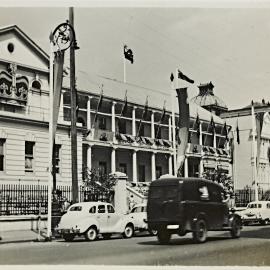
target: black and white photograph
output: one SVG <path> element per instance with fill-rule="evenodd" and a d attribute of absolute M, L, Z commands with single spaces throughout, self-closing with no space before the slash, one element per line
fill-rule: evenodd
<path fill-rule="evenodd" d="M 93 269 L 104 267 L 108 269 L 179 269 L 203 267 L 226 267 L 241 268 L 270 267 L 270 1 L 134 1 L 88 1 L 0 1 L 0 267 L 12 266 L 39 267 L 44 266 L 68 269 L 72 266 Z"/>

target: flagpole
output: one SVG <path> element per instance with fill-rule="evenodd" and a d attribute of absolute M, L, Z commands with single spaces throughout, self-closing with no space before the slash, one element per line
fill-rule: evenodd
<path fill-rule="evenodd" d="M 52 218 L 51 214 L 52 206 L 52 183 L 53 179 L 52 170 L 52 166 L 53 146 L 53 76 L 53 65 L 54 57 L 53 44 L 53 40 L 50 40 L 50 66 L 49 81 L 50 89 L 49 87 L 50 92 L 49 96 L 50 108 L 49 130 L 49 145 L 48 166 L 48 200 L 47 229 L 47 240 L 51 240 L 51 224 Z"/>
<path fill-rule="evenodd" d="M 173 157 L 174 171 L 173 175 L 177 176 L 176 159 L 176 150 L 175 133 L 175 114 L 174 97 L 174 85 L 172 80 L 171 82 L 171 98 L 172 114 L 172 128 L 173 144 Z M 176 80 L 178 80 L 177 78 L 177 74 L 176 76 Z"/>
<path fill-rule="evenodd" d="M 256 124 L 254 108 L 253 103 L 251 108 L 252 118 L 252 132 L 253 150 L 253 162 L 254 166 L 253 170 L 254 174 L 254 183 L 255 197 L 255 201 L 258 201 L 258 195 L 257 178 L 257 161 L 256 163 L 257 157 L 257 152 L 256 145 L 255 132 L 256 134 L 255 128 Z"/>

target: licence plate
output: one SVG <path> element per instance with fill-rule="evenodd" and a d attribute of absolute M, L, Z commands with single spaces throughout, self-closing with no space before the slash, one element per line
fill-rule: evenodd
<path fill-rule="evenodd" d="M 179 227 L 179 225 L 167 225 L 167 229 L 178 229 Z"/>

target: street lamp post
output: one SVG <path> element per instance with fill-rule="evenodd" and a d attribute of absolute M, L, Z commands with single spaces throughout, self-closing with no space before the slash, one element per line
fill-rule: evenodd
<path fill-rule="evenodd" d="M 53 188 L 55 188 L 56 182 L 53 186 L 53 148 L 56 129 L 57 123 L 57 118 L 59 110 L 59 102 L 61 94 L 61 88 L 59 91 L 58 96 L 56 93 L 54 75 L 54 67 L 55 55 L 60 54 L 62 55 L 62 59 L 64 59 L 64 53 L 67 49 L 74 50 L 78 49 L 77 45 L 76 40 L 75 32 L 73 27 L 68 21 L 59 25 L 58 25 L 50 36 L 51 51 L 50 54 L 50 77 L 49 81 L 50 85 L 50 109 L 49 132 L 49 150 L 48 189 L 48 213 L 47 236 L 47 240 L 51 240 L 52 206 L 52 196 Z M 75 77 L 75 67 L 73 66 L 71 76 Z M 70 109 L 76 110 L 76 103 L 71 105 L 75 108 Z M 70 88 L 74 91 L 76 91 L 73 84 Z M 73 168 L 72 166 L 72 170 L 76 170 L 76 176 L 77 174 L 77 167 Z M 73 195 L 73 199 L 78 197 L 78 194 Z M 77 153 L 77 144 L 75 145 L 76 151 L 73 151 Z M 73 153 L 72 151 L 72 158 L 70 159 L 74 160 Z M 76 117 L 75 119 L 75 130 L 76 128 Z M 62 73 L 59 79 L 63 80 L 62 79 Z M 76 131 L 71 133 L 76 135 Z M 62 87 L 62 80 L 60 84 Z M 72 125 L 70 129 L 74 128 Z M 78 182 L 76 177 L 75 181 L 76 180 Z M 73 179 L 72 182 L 73 185 Z"/>

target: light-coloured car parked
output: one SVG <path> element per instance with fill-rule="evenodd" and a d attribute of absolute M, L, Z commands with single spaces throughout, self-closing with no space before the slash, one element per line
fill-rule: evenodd
<path fill-rule="evenodd" d="M 270 201 L 253 201 L 255 202 L 251 202 L 248 204 L 246 209 L 238 213 L 241 217 L 242 219 L 242 223 L 245 225 L 255 222 L 259 222 L 260 224 L 265 225 L 270 223 Z"/>
<path fill-rule="evenodd" d="M 83 202 L 81 203 L 77 203 L 70 206 L 66 214 L 63 215 L 59 224 L 57 228 L 57 232 L 61 234 L 66 241 L 72 241 L 76 235 L 80 236 L 83 235 L 87 240 L 92 241 L 96 240 L 100 233 L 104 239 L 109 239 L 111 235 L 117 233 L 121 233 L 124 238 L 129 238 L 133 236 L 134 230 L 134 225 L 128 214 L 127 215 L 116 213 L 114 208 L 111 204 L 102 202 Z"/>
<path fill-rule="evenodd" d="M 146 208 L 147 207 L 146 203 L 142 203 L 140 204 L 136 204 L 131 210 L 129 215 L 132 220 L 133 223 L 135 228 L 135 231 L 148 231 L 148 227 L 147 223 L 145 221 L 147 217 L 147 213 Z M 157 233 L 157 231 L 155 231 L 149 230 L 149 233 L 152 235 L 156 235 Z"/>

